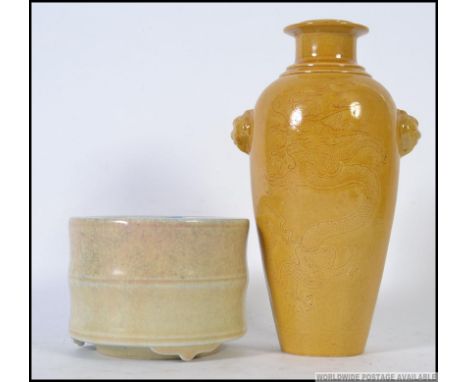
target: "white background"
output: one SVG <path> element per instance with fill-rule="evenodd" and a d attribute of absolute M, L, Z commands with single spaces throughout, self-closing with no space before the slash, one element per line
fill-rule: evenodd
<path fill-rule="evenodd" d="M 368 4 L 181 5 L 134 4 L 76 5 L 34 4 L 32 15 L 32 284 L 33 377 L 130 377 L 134 378 L 207 377 L 312 377 L 316 371 L 433 371 L 435 366 L 434 334 L 435 212 L 434 180 L 435 150 L 435 88 L 434 5 Z M 348 358 L 312 358 L 280 354 L 270 310 L 252 212 L 248 158 L 230 142 L 231 120 L 253 105 L 259 95 L 294 59 L 294 40 L 281 32 L 287 24 L 314 18 L 341 18 L 367 25 L 371 32 L 358 40 L 358 61 L 391 92 L 396 104 L 418 118 L 422 137 L 414 152 L 402 159 L 397 207 L 385 272 L 365 355 Z M 165 361 L 135 361 L 106 358 L 89 349 L 76 349 L 67 336 L 69 306 L 67 278 L 68 254 L 67 224 L 69 216 L 124 215 L 207 215 L 251 218 L 248 254 L 250 282 L 247 298 L 248 333 L 241 340 L 226 344 L 219 353 L 187 364 Z"/>

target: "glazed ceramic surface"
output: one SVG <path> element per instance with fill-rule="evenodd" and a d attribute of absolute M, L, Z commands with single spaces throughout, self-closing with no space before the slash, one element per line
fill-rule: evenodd
<path fill-rule="evenodd" d="M 340 20 L 315 20 L 292 25 L 284 30 L 296 39 L 296 62 L 262 93 L 254 109 L 235 119 L 232 137 L 239 148 L 250 155 L 251 177 L 254 208 L 277 330 L 283 351 L 296 354 L 330 356 L 355 355 L 364 351 L 384 265 L 394 212 L 400 157 L 411 151 L 419 138 L 416 120 L 405 112 L 397 109 L 389 93 L 356 62 L 356 38 L 368 31 L 364 26 Z"/>
<path fill-rule="evenodd" d="M 113 218 L 71 218 L 70 223 L 71 257 L 69 273 L 71 296 L 70 334 L 77 344 L 92 343 L 102 353 L 116 356 L 136 358 L 162 358 L 174 356 L 189 360 L 199 354 L 212 352 L 223 342 L 240 337 L 245 333 L 244 302 L 247 283 L 246 257 L 246 242 L 249 222 L 245 219 L 227 219 L 188 217 L 170 218 L 117 217 Z"/>

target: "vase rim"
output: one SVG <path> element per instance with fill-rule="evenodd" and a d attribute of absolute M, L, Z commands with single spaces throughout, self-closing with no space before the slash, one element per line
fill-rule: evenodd
<path fill-rule="evenodd" d="M 334 19 L 317 19 L 315 20 L 308 20 L 290 25 L 284 28 L 284 32 L 289 35 L 294 36 L 302 33 L 321 32 L 344 33 L 352 34 L 357 37 L 367 33 L 370 29 L 363 25 L 344 20 Z"/>

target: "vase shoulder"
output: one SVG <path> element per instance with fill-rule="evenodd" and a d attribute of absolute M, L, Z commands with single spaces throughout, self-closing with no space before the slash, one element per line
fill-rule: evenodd
<path fill-rule="evenodd" d="M 255 147 L 256 136 L 268 132 L 264 129 L 278 129 L 296 132 L 327 126 L 336 132 L 342 129 L 364 130 L 374 131 L 379 135 L 385 135 L 388 139 L 396 141 L 395 128 L 397 110 L 394 102 L 388 91 L 379 83 L 371 77 L 357 74 L 314 73 L 312 74 L 296 74 L 280 77 L 266 88 L 259 98 L 256 104 L 253 117 L 256 127 L 252 143 Z"/>

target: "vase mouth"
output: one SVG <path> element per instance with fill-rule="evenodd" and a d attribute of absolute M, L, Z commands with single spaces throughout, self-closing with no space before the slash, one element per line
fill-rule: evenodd
<path fill-rule="evenodd" d="M 308 20 L 290 25 L 284 28 L 284 32 L 289 35 L 294 36 L 304 33 L 343 33 L 350 34 L 357 37 L 366 34 L 369 30 L 369 28 L 363 25 L 344 20 L 330 19 L 318 19 L 316 20 Z"/>

